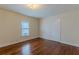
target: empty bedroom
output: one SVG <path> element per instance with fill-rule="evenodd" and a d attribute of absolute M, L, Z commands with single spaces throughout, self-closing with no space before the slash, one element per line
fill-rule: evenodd
<path fill-rule="evenodd" d="M 79 55 L 79 4 L 0 4 L 0 55 Z"/>

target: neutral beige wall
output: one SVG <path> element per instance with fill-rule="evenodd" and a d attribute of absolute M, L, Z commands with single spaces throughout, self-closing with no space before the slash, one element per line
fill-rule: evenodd
<path fill-rule="evenodd" d="M 26 40 L 27 40 L 39 37 L 39 27 L 38 29 L 39 25 L 39 20 L 35 18 L 29 17 L 16 13 L 7 11 L 7 10 L 0 9 L 0 47 L 6 46 L 12 44 Z M 21 27 L 20 29 L 21 21 L 22 21 L 25 20 L 29 21 L 30 27 L 30 36 L 29 36 L 25 38 L 22 37 L 20 33 L 21 33 Z"/>
<path fill-rule="evenodd" d="M 77 46 L 79 47 L 79 10 L 74 10 L 76 11 L 72 11 L 64 13 L 59 15 L 47 17 L 43 19 L 42 18 L 40 24 L 41 22 L 41 28 L 40 26 L 41 32 L 41 37 L 43 37 L 43 38 L 56 41 L 61 42 L 63 43 L 72 45 Z"/>

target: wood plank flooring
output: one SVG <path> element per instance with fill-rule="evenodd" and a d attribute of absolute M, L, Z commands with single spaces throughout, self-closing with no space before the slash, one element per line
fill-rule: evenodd
<path fill-rule="evenodd" d="M 12 45 L 6 47 L 0 48 L 0 55 L 79 55 L 79 47 L 75 47 L 70 45 L 68 45 L 61 43 L 49 40 L 41 39 L 42 38 L 39 38 L 35 39 L 29 40 L 25 42 L 19 43 Z"/>

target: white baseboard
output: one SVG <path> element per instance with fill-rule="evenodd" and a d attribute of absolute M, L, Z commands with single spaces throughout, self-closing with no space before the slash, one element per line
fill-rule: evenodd
<path fill-rule="evenodd" d="M 60 41 L 55 40 L 51 39 L 46 39 L 48 38 L 40 37 L 47 40 L 57 41 L 55 42 L 57 42 L 65 44 L 70 45 L 77 47 L 79 47 L 79 43 L 73 43 L 73 44 L 69 42 L 64 42 L 60 40 Z"/>
<path fill-rule="evenodd" d="M 24 38 L 23 40 L 23 38 L 20 40 L 12 42 L 6 43 L 2 43 L 4 44 L 0 45 L 0 49 L 2 47 L 7 47 L 5 46 L 11 45 L 22 42 L 33 39 L 37 38 L 39 37 L 31 37 L 29 38 Z"/>

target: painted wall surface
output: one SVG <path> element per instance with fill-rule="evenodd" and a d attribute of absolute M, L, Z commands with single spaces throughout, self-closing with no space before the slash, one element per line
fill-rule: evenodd
<path fill-rule="evenodd" d="M 0 9 L 0 47 L 6 46 L 12 44 L 19 42 L 20 42 L 31 39 L 38 37 L 39 37 L 39 28 L 38 30 L 39 24 L 39 20 L 38 20 L 35 18 L 24 16 L 20 14 L 12 12 L 5 10 Z M 30 28 L 30 35 L 29 36 L 25 38 L 21 36 L 21 23 L 23 20 L 27 20 L 29 22 Z"/>
<path fill-rule="evenodd" d="M 41 32 L 41 37 L 46 38 L 44 39 L 48 39 L 60 42 L 67 44 L 74 45 L 74 46 L 78 46 L 79 48 L 79 11 L 78 10 L 76 11 L 72 11 L 64 13 L 59 15 L 47 17 L 41 20 L 40 24 L 41 24 L 40 28 Z"/>
<path fill-rule="evenodd" d="M 47 39 L 51 40 L 60 41 L 60 21 L 59 17 L 55 16 L 53 17 L 52 15 L 51 17 L 45 18 L 40 21 L 40 25 L 41 37 Z"/>
<path fill-rule="evenodd" d="M 71 45 L 78 46 L 79 48 L 79 11 L 74 11 L 72 12 L 66 13 L 61 15 L 61 42 L 66 43 Z"/>

